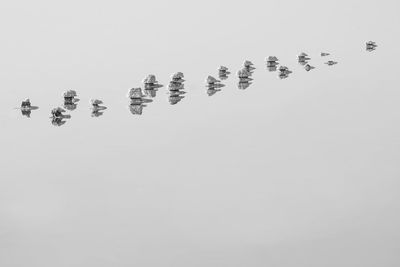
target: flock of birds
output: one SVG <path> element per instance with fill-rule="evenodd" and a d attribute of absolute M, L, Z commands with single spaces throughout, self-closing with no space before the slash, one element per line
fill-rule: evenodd
<path fill-rule="evenodd" d="M 132 114 L 141 115 L 146 103 L 152 102 L 151 98 L 155 97 L 158 89 L 164 85 L 159 84 L 155 76 L 151 74 L 143 80 L 144 90 L 140 87 L 130 89 L 127 96 L 130 100 L 129 108 Z M 66 110 L 72 111 L 76 109 L 78 100 L 77 93 L 73 90 L 68 90 L 63 94 L 64 102 L 63 108 L 57 107 L 51 110 L 51 114 L 52 124 L 56 126 L 62 126 L 71 116 L 66 114 Z M 180 72 L 172 74 L 168 87 L 170 104 L 174 105 L 181 101 L 184 97 L 185 92 L 184 89 L 184 74 Z M 206 79 L 207 94 L 210 96 L 221 90 L 224 85 L 221 81 L 227 79 L 230 73 L 228 67 L 222 66 L 218 70 L 218 74 L 219 80 L 209 75 Z M 251 61 L 245 60 L 242 68 L 236 73 L 239 79 L 238 86 L 239 89 L 245 89 L 249 87 L 252 82 L 252 75 L 255 68 Z M 279 64 L 278 58 L 274 56 L 270 56 L 265 59 L 267 69 L 271 72 L 278 71 L 278 75 L 280 79 L 288 78 L 292 72 L 288 67 Z M 93 118 L 101 116 L 106 108 L 102 101 L 98 99 L 91 99 L 90 101 Z M 30 117 L 32 111 L 39 108 L 32 105 L 29 98 L 21 102 L 20 110 L 24 116 Z M 310 58 L 305 52 L 298 55 L 298 62 L 303 66 L 306 71 L 310 71 L 315 68 L 309 64 Z M 366 49 L 369 53 L 377 48 L 377 44 L 372 41 L 366 42 Z M 337 65 L 336 61 L 330 60 L 325 62 L 326 65 L 330 66 Z M 319 54 L 323 57 L 329 56 L 331 54 L 322 52 L 324 53 Z"/>

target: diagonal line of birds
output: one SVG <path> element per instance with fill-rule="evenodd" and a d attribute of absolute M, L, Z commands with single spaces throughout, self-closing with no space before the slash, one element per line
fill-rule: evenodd
<path fill-rule="evenodd" d="M 127 96 L 130 101 L 129 108 L 130 112 L 135 115 L 142 115 L 143 109 L 149 103 L 154 100 L 150 99 L 155 97 L 159 88 L 164 87 L 157 80 L 155 75 L 149 74 L 143 81 L 143 89 L 140 87 L 129 89 Z M 77 92 L 73 90 L 68 90 L 63 94 L 64 102 L 63 107 L 56 107 L 51 110 L 51 121 L 53 125 L 58 126 L 65 124 L 67 120 L 71 118 L 71 115 L 67 114 L 67 110 L 72 111 L 77 108 L 77 104 L 80 100 L 77 96 Z M 183 72 L 177 72 L 172 75 L 168 87 L 168 98 L 171 105 L 178 104 L 186 95 L 184 84 L 185 81 Z M 205 86 L 210 97 L 218 92 L 225 86 L 222 81 L 226 80 L 231 73 L 228 68 L 221 65 L 218 69 L 218 79 L 212 76 L 206 77 Z M 238 80 L 238 88 L 243 90 L 248 88 L 252 83 L 253 80 L 252 75 L 255 69 L 254 65 L 250 60 L 245 60 L 241 69 L 237 72 Z M 285 79 L 289 77 L 292 72 L 288 67 L 279 63 L 279 59 L 275 56 L 270 56 L 265 59 L 266 68 L 270 72 L 277 72 L 280 79 Z M 102 100 L 96 99 L 90 99 L 91 111 L 91 117 L 97 117 L 102 116 L 104 112 L 107 108 L 104 104 Z M 30 117 L 32 112 L 40 107 L 32 105 L 29 98 L 21 102 L 20 110 L 23 116 Z M 309 63 L 311 59 L 309 55 L 303 52 L 297 56 L 298 63 L 308 72 L 316 68 Z M 376 51 L 377 45 L 373 40 L 366 42 L 366 52 Z M 339 63 L 332 60 L 327 60 L 324 64 L 331 67 Z M 320 57 L 328 57 L 331 53 L 321 52 Z"/>

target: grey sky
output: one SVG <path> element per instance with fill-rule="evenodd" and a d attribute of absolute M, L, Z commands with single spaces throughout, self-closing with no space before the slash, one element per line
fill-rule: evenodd
<path fill-rule="evenodd" d="M 3 1 L 0 10 L 1 91 L 0 104 L 0 267 L 93 266 L 280 266 L 284 267 L 337 266 L 399 266 L 399 230 L 399 151 L 400 140 L 399 77 L 397 73 L 399 30 L 398 1 L 114 1 L 76 1 L 61 2 L 39 1 Z M 129 88 L 140 86 L 143 78 L 152 72 L 162 84 L 167 85 L 170 75 L 178 70 L 185 73 L 187 96 L 176 105 L 170 106 L 165 87 L 160 90 L 154 101 L 144 108 L 142 116 L 134 116 L 129 112 L 126 94 Z M 62 105 L 62 93 L 70 88 L 76 90 L 81 100 L 68 123 L 58 128 L 50 124 L 50 109 Z M 209 98 L 203 80 L 209 75 L 217 76 L 217 67 L 227 65 L 232 72 L 222 91 Z M 245 58 L 255 62 L 254 83 L 246 90 L 238 90 L 236 74 Z M 264 57 L 275 55 L 294 72 L 288 79 L 282 80 L 265 69 Z M 89 98 L 101 98 L 108 108 L 100 118 L 91 118 L 89 106 Z M 39 107 L 28 120 L 15 109 L 26 96 Z M 296 61 L 296 54 L 307 52 L 315 69 L 307 73 Z M 375 40 L 380 47 L 373 53 L 365 52 L 365 41 Z M 336 60 L 340 64 L 330 67 L 323 64 L 325 60 Z M 330 52 L 331 57 L 321 58 L 319 52 Z"/>

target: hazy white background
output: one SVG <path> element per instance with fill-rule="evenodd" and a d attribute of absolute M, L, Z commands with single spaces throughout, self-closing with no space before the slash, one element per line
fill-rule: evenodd
<path fill-rule="evenodd" d="M 2 1 L 0 9 L 0 267 L 93 266 L 278 266 L 287 267 L 333 266 L 400 266 L 399 163 L 400 157 L 400 79 L 398 73 L 399 49 L 399 1 L 393 1 L 132 1 Z M 132 116 L 127 107 L 126 91 L 138 85 L 147 74 L 154 73 L 163 84 L 167 84 L 170 74 L 177 71 L 185 72 L 187 96 L 176 106 L 169 105 L 165 88 L 160 90 L 156 99 L 145 108 L 142 116 Z M 219 65 L 226 65 L 235 73 L 246 58 L 256 63 L 255 81 L 246 91 L 237 90 L 235 74 L 231 76 L 222 91 L 211 97 L 207 96 L 203 83 L 206 75 L 216 75 Z M 49 117 L 51 108 L 62 105 L 62 91 L 76 89 L 81 100 L 70 121 L 60 128 L 52 126 Z M 287 80 L 279 80 L 276 73 L 267 72 L 263 63 L 265 56 L 275 55 L 295 72 Z M 93 97 L 102 99 L 109 108 L 101 118 L 91 118 L 88 100 Z M 15 109 L 26 96 L 40 108 L 27 120 Z M 315 70 L 307 73 L 296 63 L 296 55 L 304 51 L 311 55 Z M 339 65 L 331 67 L 325 66 L 319 52 L 330 52 Z M 369 39 L 380 44 L 374 53 L 365 52 L 365 43 Z"/>

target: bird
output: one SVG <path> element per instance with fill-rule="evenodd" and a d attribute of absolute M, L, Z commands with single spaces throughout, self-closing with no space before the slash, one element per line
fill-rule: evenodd
<path fill-rule="evenodd" d="M 171 77 L 172 80 L 170 81 L 173 83 L 183 83 L 185 81 L 184 78 L 184 74 L 181 72 L 177 72 L 171 75 Z"/>
<path fill-rule="evenodd" d="M 208 86 L 214 85 L 220 82 L 220 80 L 218 80 L 215 78 L 211 76 L 209 76 L 206 78 L 206 82 Z"/>
<path fill-rule="evenodd" d="M 141 88 L 131 88 L 128 92 L 128 96 L 131 100 L 134 99 L 142 99 L 144 96 Z"/>
<path fill-rule="evenodd" d="M 315 68 L 316 67 L 311 66 L 310 64 L 306 64 L 304 67 L 306 71 L 309 71 Z"/>
<path fill-rule="evenodd" d="M 64 108 L 58 107 L 53 109 L 52 108 L 51 113 L 52 117 L 59 117 L 59 118 L 64 116 L 64 113 L 67 111 L 63 109 Z"/>
<path fill-rule="evenodd" d="M 336 65 L 338 62 L 330 60 L 324 63 L 329 66 Z"/>

